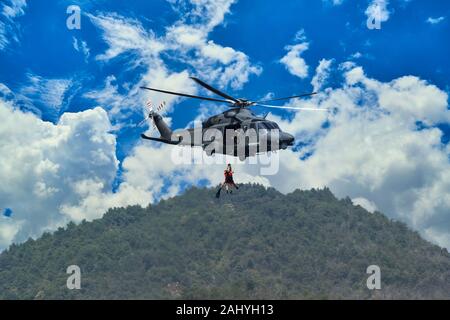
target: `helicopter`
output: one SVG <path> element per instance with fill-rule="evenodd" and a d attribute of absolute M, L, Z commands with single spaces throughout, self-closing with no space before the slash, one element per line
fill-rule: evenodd
<path fill-rule="evenodd" d="M 140 89 L 201 100 L 228 104 L 229 109 L 202 122 L 201 128 L 181 129 L 173 132 L 160 115 L 165 106 L 165 101 L 155 110 L 151 103 L 147 103 L 148 115 L 141 124 L 151 120 L 153 130 L 157 129 L 160 135 L 159 139 L 145 134 L 140 134 L 143 139 L 179 146 L 202 147 L 208 156 L 216 154 L 224 154 L 238 157 L 242 161 L 249 157 L 263 153 L 286 149 L 294 144 L 295 140 L 294 136 L 281 130 L 277 123 L 266 119 L 267 115 L 263 117 L 256 116 L 249 108 L 253 106 L 260 106 L 268 108 L 319 111 L 324 111 L 328 109 L 268 105 L 268 103 L 311 96 L 318 93 L 315 92 L 261 101 L 253 101 L 243 98 L 236 98 L 215 88 L 198 78 L 190 77 L 193 81 L 213 93 L 221 97 L 221 99 L 194 95 L 147 87 L 144 86 Z"/>

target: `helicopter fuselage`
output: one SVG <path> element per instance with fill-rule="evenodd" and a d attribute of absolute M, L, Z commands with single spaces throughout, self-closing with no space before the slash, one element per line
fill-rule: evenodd
<path fill-rule="evenodd" d="M 161 134 L 161 138 L 152 138 L 142 135 L 143 138 L 169 144 L 194 147 L 202 147 L 208 155 L 219 154 L 225 154 L 233 156 L 238 156 L 242 159 L 253 156 L 259 153 L 274 151 L 286 148 L 293 145 L 294 141 L 293 136 L 280 130 L 277 124 L 264 118 L 255 116 L 252 112 L 245 108 L 234 108 L 212 117 L 203 122 L 201 127 L 197 127 L 189 129 L 183 129 L 172 132 L 158 114 L 154 115 L 155 124 Z"/>

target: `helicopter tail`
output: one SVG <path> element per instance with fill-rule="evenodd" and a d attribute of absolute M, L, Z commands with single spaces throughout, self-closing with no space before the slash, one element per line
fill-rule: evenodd
<path fill-rule="evenodd" d="M 160 133 L 161 139 L 170 141 L 172 136 L 172 131 L 168 125 L 165 122 L 162 117 L 162 116 L 155 112 L 154 113 L 152 117 L 154 124 L 156 127 L 159 133 Z"/>
<path fill-rule="evenodd" d="M 170 128 L 165 122 L 162 117 L 158 112 L 160 112 L 166 107 L 166 103 L 164 102 L 159 105 L 155 111 L 152 104 L 149 100 L 147 103 L 147 110 L 148 114 L 147 118 L 142 121 L 140 125 L 143 125 L 149 119 L 152 125 L 150 131 L 157 129 L 161 137 L 157 140 L 166 141 L 171 141 L 172 134 L 172 130 Z M 148 138 L 147 136 L 143 135 L 144 136 Z"/>
<path fill-rule="evenodd" d="M 149 120 L 152 124 L 150 132 L 151 132 L 157 129 L 160 135 L 160 138 L 151 137 L 141 133 L 141 138 L 145 139 L 172 145 L 177 145 L 181 143 L 182 139 L 180 138 L 176 141 L 172 141 L 172 131 L 168 125 L 165 122 L 162 117 L 158 112 L 162 111 L 165 107 L 166 103 L 164 102 L 158 107 L 156 111 L 154 109 L 150 101 L 147 103 L 148 117 L 141 122 L 142 124 Z"/>

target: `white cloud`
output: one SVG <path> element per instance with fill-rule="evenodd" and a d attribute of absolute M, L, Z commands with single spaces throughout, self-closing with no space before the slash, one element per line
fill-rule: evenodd
<path fill-rule="evenodd" d="M 285 49 L 289 52 L 279 61 L 285 65 L 286 69 L 293 75 L 303 79 L 308 76 L 308 66 L 305 61 L 300 55 L 308 49 L 310 45 L 306 42 L 298 44 L 289 46 L 288 45 Z"/>
<path fill-rule="evenodd" d="M 297 31 L 296 36 L 295 34 L 294 40 L 297 42 L 306 42 L 307 40 L 306 33 L 304 29 L 299 29 L 301 30 Z"/>
<path fill-rule="evenodd" d="M 125 97 L 119 93 L 119 87 L 116 82 L 117 81 L 115 76 L 111 75 L 106 78 L 104 87 L 100 90 L 95 90 L 85 93 L 84 97 L 95 100 L 99 103 L 101 107 L 108 111 L 109 116 L 113 119 L 118 115 L 120 117 L 122 110 L 125 106 Z"/>
<path fill-rule="evenodd" d="M 63 205 L 70 205 L 79 201 L 78 195 L 70 191 L 72 187 L 87 179 L 99 181 L 105 186 L 104 190 L 110 189 L 115 176 L 118 164 L 115 155 L 115 137 L 108 133 L 110 126 L 106 112 L 99 108 L 74 114 L 64 114 L 57 125 L 38 119 L 35 115 L 17 110 L 12 104 L 0 100 L 0 115 L 3 120 L 0 126 L 0 150 L 2 166 L 0 168 L 0 205 L 13 209 L 14 215 L 10 220 L 0 220 L 1 239 L 0 249 L 12 240 L 21 242 L 31 236 L 38 236 L 44 231 L 66 223 L 72 218 L 59 208 Z M 99 212 L 96 217 L 100 216 L 104 213 Z M 92 214 L 85 217 L 92 218 Z"/>
<path fill-rule="evenodd" d="M 230 7 L 238 0 L 197 0 L 183 1 L 177 1 L 180 2 L 189 2 L 194 8 L 189 12 L 183 14 L 185 21 L 191 24 L 194 23 L 194 24 L 198 23 L 204 26 L 208 32 L 212 31 L 215 27 L 223 23 L 226 14 L 230 13 Z"/>
<path fill-rule="evenodd" d="M 72 79 L 49 79 L 30 73 L 27 76 L 27 83 L 21 88 L 19 96 L 20 99 L 26 100 L 25 102 L 36 107 L 42 111 L 50 113 L 57 120 L 62 108 L 66 92 L 72 84 Z"/>
<path fill-rule="evenodd" d="M 158 37 L 151 31 L 147 31 L 139 21 L 122 17 L 117 15 L 108 15 L 90 16 L 91 20 L 103 31 L 105 41 L 109 44 L 109 49 L 103 54 L 96 58 L 106 60 L 112 59 L 126 52 L 134 52 L 138 55 L 140 64 L 146 65 L 153 69 L 165 65 L 160 55 L 163 52 L 170 52 L 172 58 L 191 65 L 200 73 L 207 75 L 215 75 L 214 81 L 218 78 L 221 85 L 226 86 L 230 84 L 235 88 L 239 88 L 247 81 L 251 74 L 261 74 L 261 68 L 250 64 L 249 59 L 245 54 L 230 47 L 224 47 L 207 38 L 209 34 L 217 25 L 223 22 L 224 17 L 229 11 L 230 6 L 235 1 L 225 0 L 220 1 L 200 0 L 192 0 L 193 9 L 185 14 L 183 18 L 167 28 L 164 36 Z M 186 20 L 191 20 L 195 22 L 189 24 Z M 219 79 L 218 74 L 223 74 Z"/>
<path fill-rule="evenodd" d="M 201 34 L 200 37 L 191 38 L 193 33 L 188 26 L 180 25 L 168 29 L 167 38 L 170 44 L 170 49 L 175 55 L 179 54 L 179 59 L 192 66 L 195 71 L 206 81 L 217 81 L 220 87 L 230 86 L 234 89 L 238 89 L 242 88 L 243 84 L 247 83 L 251 75 L 260 75 L 262 71 L 261 67 L 250 63 L 249 57 L 243 53 L 230 47 L 224 47 L 211 40 L 207 40 L 207 34 Z M 192 54 L 197 57 L 193 59 Z"/>
<path fill-rule="evenodd" d="M 358 59 L 364 56 L 363 55 L 361 52 L 356 52 L 349 57 L 352 59 Z"/>
<path fill-rule="evenodd" d="M 25 14 L 26 0 L 8 0 L 0 6 L 0 16 L 4 16 L 4 21 L 0 21 L 0 51 L 5 49 L 11 42 L 18 42 L 17 28 L 16 24 L 15 19 Z"/>
<path fill-rule="evenodd" d="M 390 14 L 391 13 L 388 8 L 389 2 L 388 0 L 371 0 L 371 2 L 365 12 L 366 16 L 370 18 L 376 18 L 380 22 L 385 22 L 389 20 Z"/>
<path fill-rule="evenodd" d="M 311 82 L 313 86 L 314 90 L 314 92 L 318 92 L 322 87 L 325 83 L 326 81 L 329 76 L 330 69 L 333 62 L 333 59 L 328 60 L 326 59 L 322 59 L 319 63 L 318 67 L 316 69 L 316 73 Z"/>
<path fill-rule="evenodd" d="M 158 40 L 153 32 L 145 30 L 142 25 L 138 20 L 123 17 L 116 14 L 105 14 L 94 16 L 89 14 L 88 16 L 97 27 L 103 31 L 103 38 L 109 47 L 105 53 L 97 56 L 97 60 L 108 60 L 113 59 L 124 53 L 129 51 L 137 53 L 139 58 L 135 64 L 146 64 L 145 60 L 150 59 L 152 60 L 156 57 L 158 57 L 160 52 L 165 49 L 163 43 Z"/>
<path fill-rule="evenodd" d="M 16 221 L 9 218 L 4 217 L 0 217 L 0 250 L 3 248 L 7 247 L 13 241 L 20 229 L 23 222 L 21 221 Z"/>
<path fill-rule="evenodd" d="M 352 199 L 353 205 L 358 205 L 370 212 L 373 213 L 377 210 L 375 203 L 365 198 L 361 197 Z"/>
<path fill-rule="evenodd" d="M 434 25 L 438 24 L 444 21 L 446 17 L 442 16 L 437 18 L 430 17 L 425 21 L 428 23 Z"/>
<path fill-rule="evenodd" d="M 172 53 L 185 63 L 190 64 L 200 76 L 209 81 L 217 81 L 221 87 L 230 86 L 235 89 L 240 89 L 249 79 L 250 75 L 259 75 L 262 71 L 262 67 L 251 64 L 247 55 L 230 47 L 224 47 L 207 38 L 209 34 L 217 26 L 223 22 L 226 14 L 230 12 L 230 6 L 236 1 L 224 0 L 219 1 L 203 0 L 190 1 L 194 7 L 185 17 L 166 30 L 165 40 Z"/>
<path fill-rule="evenodd" d="M 9 42 L 6 33 L 6 28 L 4 23 L 0 21 L 0 50 L 3 50 L 7 46 Z"/>
<path fill-rule="evenodd" d="M 34 97 L 38 95 L 41 102 L 46 105 L 55 108 L 57 108 L 61 106 L 64 96 L 64 94 L 71 83 L 71 80 L 65 79 L 46 79 L 39 76 L 29 74 L 30 86 L 23 87 L 22 94 L 29 95 Z"/>
<path fill-rule="evenodd" d="M 8 5 L 7 3 L 3 4 L 2 10 L 2 14 L 6 17 L 11 19 L 25 14 L 24 10 L 27 4 L 26 5 L 26 0 L 10 0 Z"/>
<path fill-rule="evenodd" d="M 79 40 L 75 37 L 73 37 L 73 46 L 76 51 L 82 53 L 86 62 L 90 56 L 90 50 L 86 42 L 81 40 Z"/>
<path fill-rule="evenodd" d="M 416 121 L 424 122 L 427 125 L 433 125 L 441 123 L 447 123 L 450 119 L 447 109 L 448 105 L 447 100 L 447 93 L 432 85 L 427 84 L 425 81 L 413 76 L 405 76 L 395 80 L 388 84 L 381 84 L 364 78 L 364 83 L 368 89 L 374 90 L 378 95 L 379 103 L 383 108 L 391 113 L 393 117 L 404 123 L 408 123 L 412 124 Z"/>
<path fill-rule="evenodd" d="M 345 0 L 321 0 L 327 4 L 332 4 L 333 6 L 337 6 L 341 5 L 344 1 Z"/>

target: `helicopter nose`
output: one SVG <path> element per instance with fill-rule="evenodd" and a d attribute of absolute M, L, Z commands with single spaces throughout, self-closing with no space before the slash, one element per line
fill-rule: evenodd
<path fill-rule="evenodd" d="M 291 146 L 293 145 L 295 138 L 290 134 L 284 132 L 281 134 L 280 141 L 280 145 Z"/>

